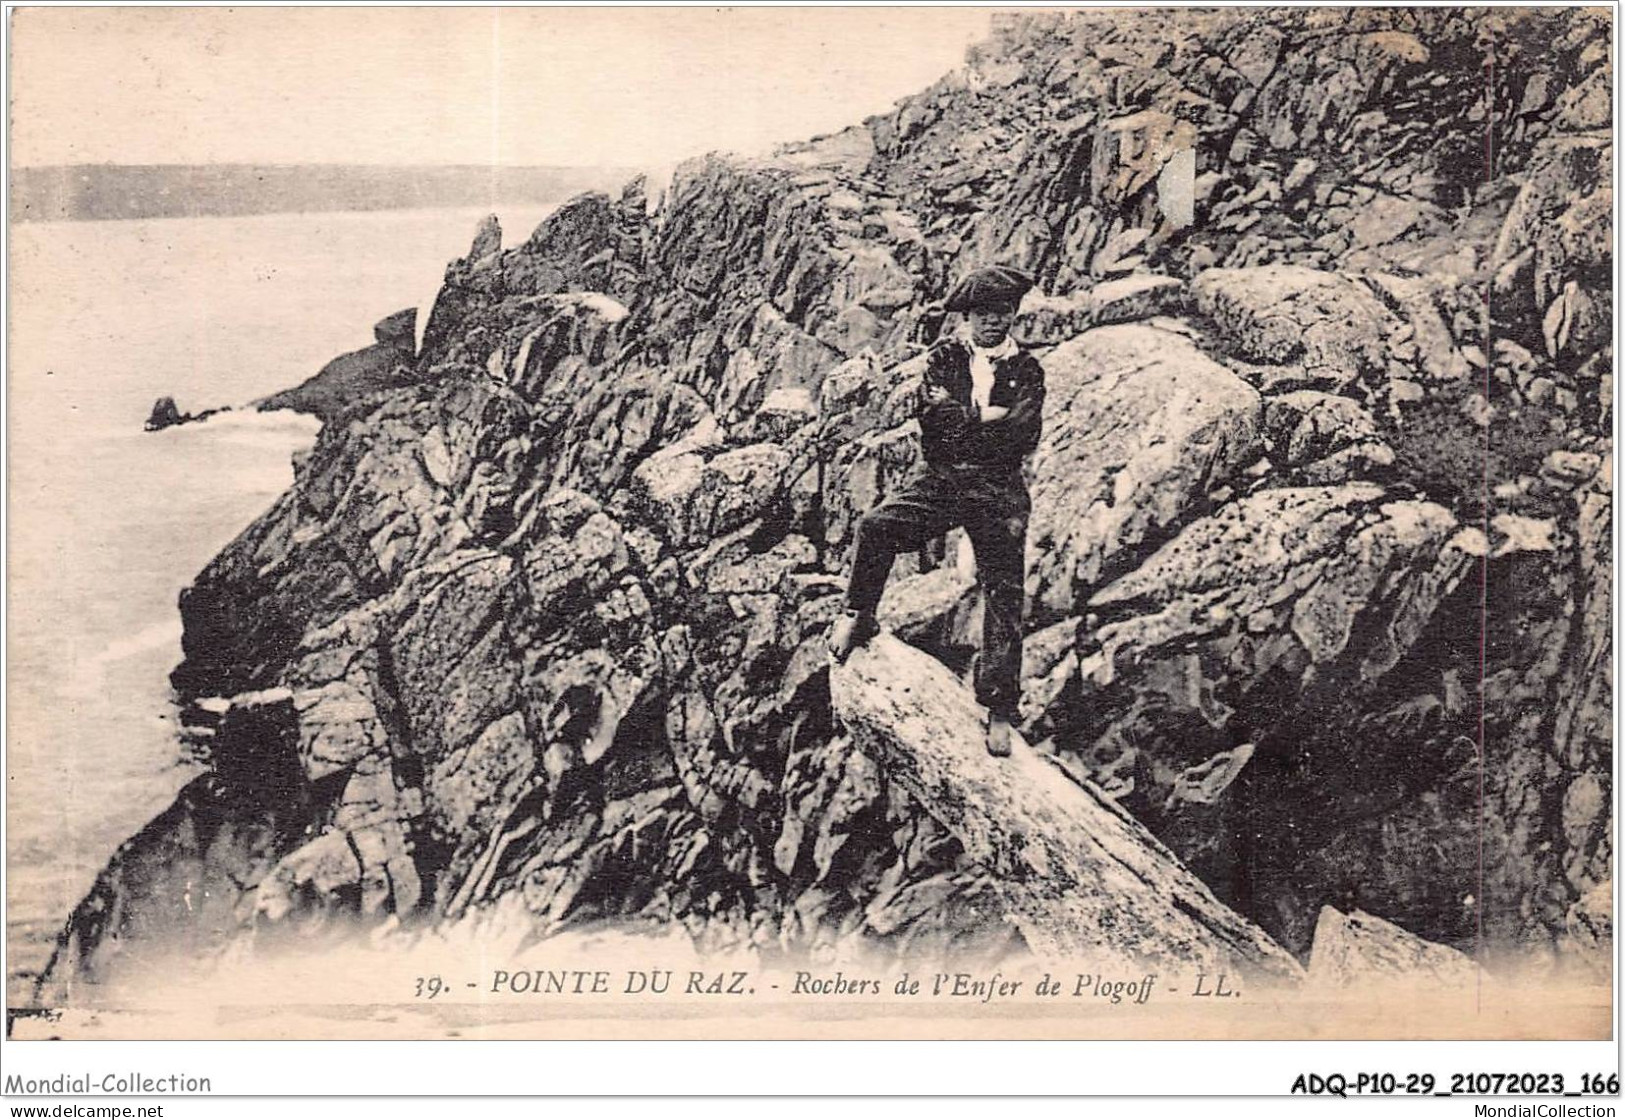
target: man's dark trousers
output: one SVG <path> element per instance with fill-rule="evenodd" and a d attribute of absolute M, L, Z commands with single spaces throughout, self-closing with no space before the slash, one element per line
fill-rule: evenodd
<path fill-rule="evenodd" d="M 854 611 L 874 614 L 896 555 L 918 549 L 955 527 L 964 526 L 974 551 L 978 583 L 985 599 L 981 653 L 977 661 L 975 686 L 978 700 L 992 712 L 1015 720 L 1019 695 L 1026 534 L 1031 505 L 1021 466 L 929 465 L 861 519 L 856 532 L 856 547 L 846 604 Z"/>

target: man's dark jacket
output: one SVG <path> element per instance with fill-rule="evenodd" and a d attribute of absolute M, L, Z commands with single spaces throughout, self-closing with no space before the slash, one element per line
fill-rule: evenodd
<path fill-rule="evenodd" d="M 1043 367 L 1027 350 L 1019 348 L 1014 354 L 993 363 L 994 380 L 988 404 L 1009 408 L 1009 413 L 999 420 L 979 422 L 972 402 L 971 347 L 957 338 L 944 341 L 929 351 L 927 367 L 920 389 L 918 416 L 925 460 L 935 466 L 971 466 L 1015 467 L 1038 445 L 1045 391 Z M 925 395 L 933 384 L 946 390 L 949 398 L 932 404 Z"/>

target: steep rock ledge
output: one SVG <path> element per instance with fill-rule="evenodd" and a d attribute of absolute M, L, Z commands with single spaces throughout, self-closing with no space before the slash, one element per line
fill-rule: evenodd
<path fill-rule="evenodd" d="M 1011 760 L 990 759 L 982 744 L 983 715 L 958 682 L 934 659 L 883 636 L 833 672 L 831 684 L 835 714 L 864 750 L 875 755 L 889 780 L 903 787 L 959 840 L 966 854 L 996 873 L 996 889 L 1028 944 L 1050 957 L 1226 971 L 1278 982 L 1302 977 L 1296 962 L 1251 924 L 1227 910 L 1142 827 L 1091 786 L 1023 746 Z"/>

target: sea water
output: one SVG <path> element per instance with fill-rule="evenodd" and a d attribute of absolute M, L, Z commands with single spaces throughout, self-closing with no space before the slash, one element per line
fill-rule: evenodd
<path fill-rule="evenodd" d="M 167 676 L 180 657 L 179 591 L 292 480 L 291 455 L 313 441 L 318 422 L 299 414 L 234 412 L 152 434 L 141 429 L 156 397 L 172 395 L 184 413 L 247 402 L 304 380 L 336 354 L 371 344 L 373 323 L 402 308 L 430 306 L 448 260 L 466 251 L 483 210 L 435 210 L 13 225 L 9 254 L 6 902 L 8 991 L 23 997 L 66 918 L 118 845 L 164 808 L 199 767 L 181 749 Z M 509 245 L 526 238 L 546 207 L 498 208 Z"/>

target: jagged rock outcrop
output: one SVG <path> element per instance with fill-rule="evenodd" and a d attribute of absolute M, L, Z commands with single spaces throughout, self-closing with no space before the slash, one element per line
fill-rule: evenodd
<path fill-rule="evenodd" d="M 1323 988 L 1343 988 L 1385 983 L 1404 986 L 1408 992 L 1433 988 L 1461 990 L 1482 978 L 1473 960 L 1461 952 L 1414 937 L 1396 925 L 1359 910 L 1345 914 L 1328 905 L 1321 910 L 1316 926 L 1308 976 L 1310 984 Z"/>
<path fill-rule="evenodd" d="M 281 852 L 299 843 L 313 828 L 315 819 L 292 749 L 287 695 L 250 696 L 219 720 L 215 769 L 188 782 L 171 806 L 120 847 L 65 924 L 49 965 L 40 978 L 36 997 L 51 1006 L 94 1002 L 94 982 L 121 976 L 169 972 L 189 962 L 215 959 L 240 940 L 251 917 L 251 898 L 242 887 L 266 877 Z M 344 909 L 348 901 L 342 893 L 312 892 L 301 897 L 296 922 L 308 922 L 328 909 Z"/>
<path fill-rule="evenodd" d="M 289 492 L 214 560 L 182 598 L 186 658 L 172 679 L 213 752 L 214 773 L 122 852 L 68 932 L 57 976 L 87 975 L 187 922 L 160 867 L 180 850 L 219 891 L 220 943 L 397 920 L 420 929 L 518 899 L 542 936 L 588 920 L 687 928 L 701 947 L 828 955 L 857 940 L 903 953 L 1000 955 L 1033 942 L 1003 920 L 1012 889 L 1068 891 L 1089 873 L 1072 850 L 1047 856 L 1048 878 L 1008 841 L 1028 820 L 981 832 L 886 728 L 914 718 L 907 694 L 865 685 L 867 716 L 835 719 L 821 635 L 838 608 L 855 519 L 919 462 L 910 402 L 952 278 L 989 259 L 1029 267 L 1040 281 L 1019 326 L 1048 370 L 1045 436 L 1034 458 L 1022 733 L 1106 793 L 1079 803 L 1188 900 L 1201 895 L 1118 811 L 1133 814 L 1213 892 L 1197 907 L 1232 929 L 1223 903 L 1302 956 L 1324 905 L 1379 913 L 1425 940 L 1548 967 L 1597 956 L 1596 892 L 1611 872 L 1611 178 L 1609 15 L 1574 9 L 1314 9 L 1003 14 L 965 67 L 865 124 L 761 158 L 691 160 L 664 187 L 578 197 L 514 245 L 492 223 L 448 270 L 422 342 L 369 391 L 334 408 Z M 970 568 L 955 539 L 899 560 L 884 612 L 900 635 L 960 673 L 977 629 Z M 1174 960 L 1208 935 L 1172 916 L 1110 947 Z M 1041 916 L 1058 944 L 1114 903 L 1075 898 Z M 282 759 L 273 826 L 248 793 L 268 759 Z M 1049 813 L 1061 777 L 1020 764 Z"/>
<path fill-rule="evenodd" d="M 1382 438 L 1380 429 L 1371 413 L 1350 398 L 1313 390 L 1298 390 L 1269 397 L 1264 416 L 1265 444 L 1271 459 L 1293 481 L 1308 484 L 1333 484 L 1377 477 L 1394 462 L 1394 454 Z"/>
<path fill-rule="evenodd" d="M 415 356 L 415 331 L 416 309 L 410 308 L 394 313 L 374 325 L 375 345 L 344 354 L 329 362 L 315 375 L 299 385 L 254 402 L 253 407 L 261 411 L 286 409 L 313 414 L 325 420 L 337 416 L 340 412 L 395 382 L 400 372 L 411 367 Z"/>
<path fill-rule="evenodd" d="M 146 431 L 156 431 L 179 424 L 184 423 L 186 418 L 180 412 L 173 397 L 163 396 L 157 399 L 144 426 Z"/>
<path fill-rule="evenodd" d="M 1283 697 L 1304 712 L 1320 711 L 1352 689 L 1374 687 L 1401 660 L 1480 551 L 1476 530 L 1460 530 L 1447 509 L 1429 503 L 1393 499 L 1373 485 L 1265 490 L 1194 522 L 1134 571 L 1097 592 L 1088 602 L 1091 625 L 1076 629 L 1071 645 L 1054 647 L 1054 656 L 1076 659 L 1077 693 L 1050 701 L 1045 712 L 1059 744 L 1080 745 L 1097 771 L 1120 776 L 1150 820 L 1178 807 L 1180 777 L 1218 754 L 1281 727 Z"/>
<path fill-rule="evenodd" d="M 1266 367 L 1288 367 L 1267 375 L 1266 384 L 1343 391 L 1362 383 L 1379 382 L 1386 376 L 1386 342 L 1396 326 L 1383 305 L 1365 287 L 1345 277 L 1295 266 L 1265 266 L 1242 269 L 1212 269 L 1199 274 L 1192 283 L 1192 294 L 1198 309 L 1214 322 L 1220 346 L 1245 362 Z"/>

